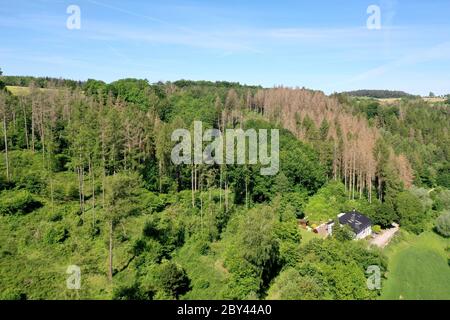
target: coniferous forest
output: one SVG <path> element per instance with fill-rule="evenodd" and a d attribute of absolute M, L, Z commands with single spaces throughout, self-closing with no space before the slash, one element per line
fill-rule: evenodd
<path fill-rule="evenodd" d="M 431 254 L 427 244 L 438 252 L 427 263 L 436 264 L 420 294 L 400 292 L 408 298 L 430 298 L 449 299 L 450 197 L 450 106 L 446 101 L 432 102 L 410 95 L 387 102 L 344 93 L 328 94 L 303 88 L 245 86 L 238 83 L 198 81 L 153 82 L 137 79 L 124 79 L 109 83 L 97 80 L 77 81 L 4 75 L 0 77 L 1 162 L 0 169 L 0 299 L 111 299 L 136 300 L 159 299 L 279 299 L 300 300 L 323 299 L 398 299 L 403 274 L 398 267 L 414 272 L 421 254 Z M 173 164 L 171 132 L 179 128 L 194 129 L 194 121 L 202 121 L 204 128 L 280 129 L 279 172 L 273 176 L 260 175 L 260 165 L 241 165 Z M 339 213 L 357 210 L 370 218 L 375 235 L 398 224 L 400 229 L 387 247 L 372 246 L 369 239 L 355 241 L 349 228 L 335 228 L 332 235 L 325 238 L 311 231 L 322 223 L 335 220 Z M 383 287 L 374 291 L 366 285 L 368 267 L 380 267 Z M 81 269 L 81 289 L 73 290 L 67 287 L 67 267 L 75 265 Z M 412 259 L 401 262 L 398 252 Z"/>

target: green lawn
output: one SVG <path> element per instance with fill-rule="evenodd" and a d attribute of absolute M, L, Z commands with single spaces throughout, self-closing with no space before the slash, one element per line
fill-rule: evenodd
<path fill-rule="evenodd" d="M 306 229 L 300 228 L 300 233 L 302 237 L 301 244 L 305 244 L 312 240 L 312 239 L 316 238 L 320 238 L 321 237 L 317 234 L 311 231 L 312 232 L 307 231 Z"/>
<path fill-rule="evenodd" d="M 431 299 L 435 300 L 450 299 L 450 268 L 447 255 L 445 248 L 450 245 L 450 240 L 441 237 L 431 232 L 425 232 L 419 236 L 407 235 L 401 241 L 394 243 L 387 248 L 385 252 L 389 259 L 389 271 L 387 277 L 388 279 L 384 282 L 381 299 L 410 299 L 414 300 L 425 299 Z"/>
<path fill-rule="evenodd" d="M 22 96 L 29 95 L 30 93 L 30 89 L 29 87 L 11 86 L 6 86 L 7 89 L 14 95 L 18 96 Z M 58 89 L 51 89 L 43 88 L 39 88 L 40 91 L 45 92 L 55 91 Z"/>

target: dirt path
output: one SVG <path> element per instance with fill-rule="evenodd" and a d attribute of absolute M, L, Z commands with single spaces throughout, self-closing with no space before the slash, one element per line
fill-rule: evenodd
<path fill-rule="evenodd" d="M 397 224 L 393 224 L 393 228 L 392 228 L 385 230 L 370 241 L 370 243 L 377 246 L 381 248 L 384 248 L 390 241 L 397 232 L 399 230 L 399 226 Z"/>

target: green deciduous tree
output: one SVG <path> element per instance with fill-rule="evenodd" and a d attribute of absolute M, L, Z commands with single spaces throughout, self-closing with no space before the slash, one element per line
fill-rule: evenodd
<path fill-rule="evenodd" d="M 163 261 L 157 269 L 156 280 L 156 286 L 160 288 L 164 294 L 171 298 L 178 299 L 180 295 L 181 295 L 189 291 L 190 285 L 190 281 L 185 271 L 182 267 L 175 263 L 171 261 Z"/>
<path fill-rule="evenodd" d="M 297 270 L 293 268 L 288 268 L 281 273 L 274 281 L 273 285 L 269 288 L 267 299 L 272 300 L 315 300 L 319 299 L 323 296 L 322 287 L 315 278 L 308 276 L 301 276 Z"/>
<path fill-rule="evenodd" d="M 109 235 L 109 268 L 108 272 L 109 278 L 112 282 L 113 272 L 113 239 L 115 226 L 124 218 L 132 213 L 137 208 L 136 199 L 138 193 L 139 179 L 136 175 L 129 175 L 121 173 L 115 174 L 117 175 L 107 177 L 106 182 L 106 196 L 105 215 L 108 223 Z"/>
<path fill-rule="evenodd" d="M 450 212 L 447 211 L 438 217 L 436 221 L 436 231 L 440 234 L 445 237 L 450 237 Z"/>
<path fill-rule="evenodd" d="M 403 191 L 396 196 L 395 206 L 399 219 L 400 224 L 404 226 L 407 229 L 417 234 L 423 231 L 426 219 L 423 206 L 418 197 L 417 197 L 408 191 Z"/>

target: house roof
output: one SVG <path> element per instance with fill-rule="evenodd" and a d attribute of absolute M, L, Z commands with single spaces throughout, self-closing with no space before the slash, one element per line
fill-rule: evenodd
<path fill-rule="evenodd" d="M 367 217 L 359 212 L 358 212 L 354 210 L 354 211 L 344 213 L 338 217 L 340 224 L 345 225 L 349 225 L 353 230 L 356 234 L 358 234 L 362 231 L 368 227 L 372 226 L 372 221 Z"/>

